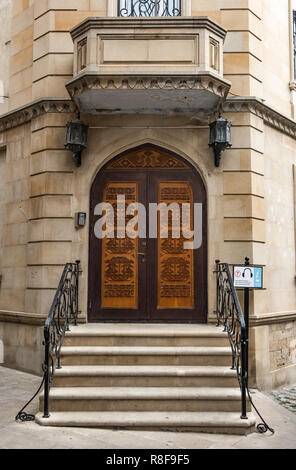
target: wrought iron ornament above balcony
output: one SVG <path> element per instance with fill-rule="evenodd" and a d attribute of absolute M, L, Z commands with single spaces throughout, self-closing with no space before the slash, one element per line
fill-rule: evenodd
<path fill-rule="evenodd" d="M 165 17 L 167 16 L 172 17 L 181 16 L 181 0 L 118 0 L 118 17 Z"/>

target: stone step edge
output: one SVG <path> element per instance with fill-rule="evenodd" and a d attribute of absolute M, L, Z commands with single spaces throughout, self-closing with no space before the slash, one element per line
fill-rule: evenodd
<path fill-rule="evenodd" d="M 229 401 L 241 399 L 240 389 L 232 387 L 52 387 L 50 391 L 50 399 L 53 400 L 205 400 L 209 401 L 214 400 Z M 42 392 L 39 398 L 43 398 L 44 392 Z"/>
<path fill-rule="evenodd" d="M 142 347 L 110 346 L 63 346 L 61 350 L 61 356 L 72 355 L 126 355 L 130 356 L 135 355 L 158 356 L 173 355 L 175 356 L 180 355 L 200 355 L 205 356 L 209 355 L 213 356 L 218 355 L 231 356 L 231 348 L 230 347 L 160 347 L 148 346 Z"/>
<path fill-rule="evenodd" d="M 104 331 L 100 332 L 96 331 L 75 331 L 71 330 L 66 333 L 65 338 L 94 337 L 99 337 L 97 338 L 106 337 L 110 338 L 115 337 L 125 337 L 154 338 L 194 338 L 221 338 L 223 339 L 228 337 L 227 333 L 223 331 L 211 332 L 186 332 L 182 331 L 178 332 L 162 331 L 149 332 L 137 331 L 124 331 L 112 332 Z"/>
<path fill-rule="evenodd" d="M 255 426 L 256 420 L 252 412 L 247 414 L 248 419 L 241 419 L 239 412 L 146 412 L 74 412 L 71 411 L 67 412 L 52 412 L 49 418 L 44 418 L 41 411 L 36 416 L 36 422 L 41 425 L 47 426 L 100 427 L 126 427 L 130 426 L 141 427 L 185 427 L 234 428 L 242 428 L 247 429 Z"/>
<path fill-rule="evenodd" d="M 179 378 L 188 377 L 212 377 L 235 378 L 237 375 L 236 371 L 224 366 L 144 366 L 146 365 L 136 366 L 131 365 L 127 366 L 114 365 L 108 366 L 89 366 L 85 365 L 71 366 L 64 365 L 61 369 L 56 369 L 55 374 L 56 377 L 95 377 L 99 376 L 122 377 L 130 376 L 137 377 L 175 377 Z"/>

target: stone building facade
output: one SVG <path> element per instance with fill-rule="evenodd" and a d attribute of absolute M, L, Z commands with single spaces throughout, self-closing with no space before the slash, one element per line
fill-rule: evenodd
<path fill-rule="evenodd" d="M 251 315 L 250 362 L 252 385 L 267 389 L 296 381 L 295 201 L 296 125 L 295 119 L 296 85 L 293 50 L 293 11 L 296 7 L 296 0 L 182 0 L 182 16 L 154 18 L 118 18 L 117 0 L 12 0 L 9 21 L 4 22 L 10 29 L 10 39 L 1 27 L 1 58 L 5 63 L 0 73 L 9 72 L 8 100 L 0 104 L 1 283 L 0 294 L 0 337 L 4 345 L 4 362 L 9 366 L 39 373 L 43 354 L 42 339 L 44 323 L 65 263 L 79 259 L 81 263 L 80 292 L 80 321 L 88 322 L 89 298 L 89 231 L 91 186 L 101 168 L 119 154 L 145 145 L 171 152 L 195 168 L 204 184 L 207 198 L 207 322 L 215 322 L 215 259 L 230 263 L 242 263 L 247 255 L 253 264 L 264 265 L 264 290 L 251 292 Z M 232 147 L 223 153 L 220 167 L 215 167 L 213 153 L 209 146 L 209 123 L 215 119 L 222 104 L 224 117 L 232 122 Z M 64 148 L 67 122 L 76 118 L 76 107 L 80 108 L 81 118 L 88 126 L 87 149 L 82 153 L 82 166 L 76 167 L 71 153 Z M 83 228 L 75 229 L 74 218 L 76 212 L 86 212 L 88 221 Z"/>

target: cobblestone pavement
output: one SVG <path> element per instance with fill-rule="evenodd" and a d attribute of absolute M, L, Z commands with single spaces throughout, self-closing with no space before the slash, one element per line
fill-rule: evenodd
<path fill-rule="evenodd" d="M 276 400 L 282 405 L 286 408 L 295 413 L 296 413 L 296 383 L 295 385 L 287 387 L 285 387 L 279 390 L 274 391 L 273 394 Z"/>
<path fill-rule="evenodd" d="M 101 429 L 45 427 L 40 426 L 34 422 L 15 422 L 15 415 L 37 389 L 41 381 L 40 377 L 6 368 L 0 366 L 0 449 L 144 449 L 281 449 L 296 449 L 296 414 L 278 404 L 276 398 L 262 393 L 256 390 L 251 394 L 254 402 L 270 426 L 275 429 L 275 434 L 268 433 L 262 434 L 255 432 L 247 436 L 221 435 L 198 433 L 123 430 Z M 26 411 L 36 413 L 38 409 L 38 399 L 35 399 Z"/>

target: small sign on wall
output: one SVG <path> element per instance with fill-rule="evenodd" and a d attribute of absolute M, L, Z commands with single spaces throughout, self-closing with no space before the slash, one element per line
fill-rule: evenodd
<path fill-rule="evenodd" d="M 240 288 L 244 288 L 263 289 L 263 266 L 248 266 L 243 265 L 239 266 L 233 266 L 233 273 L 234 287 Z"/>

